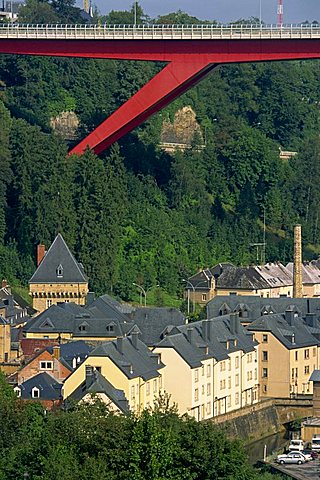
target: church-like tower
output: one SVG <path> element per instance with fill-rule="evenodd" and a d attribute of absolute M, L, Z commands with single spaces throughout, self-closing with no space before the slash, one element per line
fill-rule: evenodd
<path fill-rule="evenodd" d="M 42 244 L 38 246 L 37 255 L 37 261 L 38 265 L 36 270 L 29 282 L 29 292 L 33 300 L 33 308 L 41 313 L 52 305 L 61 302 L 72 302 L 80 305 L 84 305 L 88 291 L 88 279 L 84 272 L 82 264 L 78 263 L 70 251 L 61 234 L 58 234 L 47 252 L 45 252 L 45 248 Z"/>

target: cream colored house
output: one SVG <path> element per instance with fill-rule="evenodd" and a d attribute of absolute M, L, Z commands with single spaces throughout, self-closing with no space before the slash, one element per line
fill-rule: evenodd
<path fill-rule="evenodd" d="M 160 355 L 165 366 L 163 370 L 163 383 L 165 391 L 171 396 L 171 401 L 176 403 L 180 414 L 187 413 L 198 420 L 208 419 L 252 404 L 258 402 L 258 345 L 240 324 L 239 315 L 233 314 L 232 316 L 203 321 L 175 328 L 155 347 L 154 352 Z"/>
<path fill-rule="evenodd" d="M 255 339 L 260 343 L 259 350 L 259 373 L 260 395 L 264 397 L 281 397 L 286 398 L 298 394 L 312 394 L 312 383 L 309 379 L 312 372 L 319 367 L 319 342 L 314 334 L 320 335 L 320 330 L 318 326 L 316 316 L 309 313 L 305 322 L 297 309 L 291 309 L 282 314 L 271 314 L 262 316 L 248 326 L 248 330 L 254 333 Z"/>
<path fill-rule="evenodd" d="M 83 266 L 77 262 L 70 251 L 61 234 L 59 233 L 46 253 L 43 245 L 38 245 L 37 260 L 37 269 L 29 281 L 29 292 L 33 300 L 33 308 L 41 313 L 52 305 L 62 302 L 72 302 L 81 305 L 85 304 L 88 291 L 88 279 L 84 272 Z"/>
<path fill-rule="evenodd" d="M 113 388 L 123 391 L 132 412 L 139 413 L 146 408 L 153 408 L 155 403 L 163 389 L 161 372 L 164 366 L 159 356 L 151 352 L 144 343 L 139 340 L 138 335 L 135 333 L 128 337 L 106 342 L 95 348 L 85 360 L 65 381 L 62 389 L 63 399 L 68 399 L 86 380 L 86 372 L 90 369 L 95 369 L 111 384 Z"/>

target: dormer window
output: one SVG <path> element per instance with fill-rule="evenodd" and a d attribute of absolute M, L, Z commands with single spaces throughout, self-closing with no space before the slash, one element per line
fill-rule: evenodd
<path fill-rule="evenodd" d="M 32 390 L 31 395 L 32 393 L 32 398 L 40 398 L 40 392 L 39 388 L 35 387 Z"/>
<path fill-rule="evenodd" d="M 63 268 L 61 264 L 57 267 L 56 272 L 58 278 L 62 278 L 63 276 Z"/>
<path fill-rule="evenodd" d="M 21 391 L 20 386 L 19 388 L 18 386 L 14 388 L 14 391 L 19 399 L 21 396 Z"/>

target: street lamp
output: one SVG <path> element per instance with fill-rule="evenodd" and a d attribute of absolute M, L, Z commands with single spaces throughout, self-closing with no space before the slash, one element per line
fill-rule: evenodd
<path fill-rule="evenodd" d="M 140 285 L 133 282 L 133 285 L 139 288 L 142 293 L 143 293 L 144 297 L 144 305 L 146 308 L 146 292 L 144 288 Z"/>
<path fill-rule="evenodd" d="M 137 22 L 137 0 L 135 0 L 134 3 L 134 26 L 136 26 Z"/>
<path fill-rule="evenodd" d="M 190 288 L 188 288 L 187 305 L 187 310 L 188 316 L 190 313 Z M 193 296 L 195 297 L 195 288 L 194 286 L 189 280 L 183 279 L 183 282 L 185 282 L 190 285 L 193 290 L 194 295 Z M 193 303 L 193 314 L 195 308 L 194 301 Z M 193 299 L 195 300 L 195 298 Z"/>

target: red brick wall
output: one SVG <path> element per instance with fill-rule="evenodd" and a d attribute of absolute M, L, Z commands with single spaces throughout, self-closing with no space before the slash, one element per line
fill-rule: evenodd
<path fill-rule="evenodd" d="M 60 361 L 56 359 L 47 351 L 43 351 L 38 355 L 34 358 L 18 372 L 17 379 L 19 384 L 37 375 L 37 374 L 46 372 L 53 377 L 58 381 L 63 381 L 70 374 L 70 370 L 65 367 Z M 53 365 L 53 370 L 46 370 L 40 369 L 40 361 L 51 361 Z"/>

